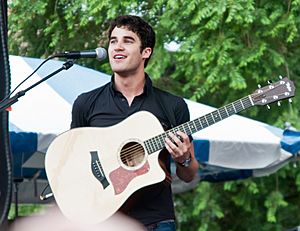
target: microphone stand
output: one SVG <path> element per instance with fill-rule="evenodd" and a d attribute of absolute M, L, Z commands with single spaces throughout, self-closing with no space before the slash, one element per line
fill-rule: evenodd
<path fill-rule="evenodd" d="M 31 90 L 31 89 L 55 75 L 63 70 L 67 70 L 71 67 L 73 66 L 74 62 L 73 60 L 67 60 L 62 66 L 62 67 L 45 77 L 24 90 L 22 90 L 17 93 L 12 97 L 5 99 L 4 100 L 0 102 L 0 112 L 4 111 L 5 110 L 13 104 L 17 102 L 19 98 L 25 95 L 27 91 Z"/>

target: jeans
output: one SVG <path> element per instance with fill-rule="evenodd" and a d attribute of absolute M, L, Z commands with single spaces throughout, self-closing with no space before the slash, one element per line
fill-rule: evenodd
<path fill-rule="evenodd" d="M 162 221 L 148 226 L 146 227 L 148 231 L 176 231 L 176 227 L 175 222 L 174 220 L 165 220 L 167 221 Z"/>

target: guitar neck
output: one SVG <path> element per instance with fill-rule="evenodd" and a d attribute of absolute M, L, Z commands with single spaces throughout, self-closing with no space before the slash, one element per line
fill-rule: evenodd
<path fill-rule="evenodd" d="M 167 134 L 171 132 L 176 133 L 177 131 L 181 131 L 189 135 L 193 134 L 224 119 L 230 116 L 240 112 L 254 105 L 252 99 L 250 95 L 247 96 L 220 108 L 212 112 L 188 122 L 185 123 L 171 129 L 161 134 L 149 139 L 143 142 L 149 154 L 153 153 L 160 150 L 165 147 L 165 139 L 168 135 Z"/>

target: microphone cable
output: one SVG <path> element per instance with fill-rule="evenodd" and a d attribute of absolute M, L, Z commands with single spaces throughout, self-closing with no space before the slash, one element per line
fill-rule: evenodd
<path fill-rule="evenodd" d="M 40 69 L 42 66 L 43 65 L 48 61 L 53 58 L 57 56 L 54 55 L 52 56 L 51 56 L 44 60 L 32 73 L 17 85 L 5 98 L 3 98 L 1 102 L 7 100 L 21 85 L 25 82 Z"/>

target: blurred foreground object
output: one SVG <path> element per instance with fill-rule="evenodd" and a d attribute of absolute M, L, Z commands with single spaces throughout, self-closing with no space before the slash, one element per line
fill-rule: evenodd
<path fill-rule="evenodd" d="M 22 218 L 20 220 L 16 220 L 9 230 L 10 231 L 41 231 L 41 227 L 43 231 L 65 231 L 69 230 L 76 231 L 91 231 L 108 230 L 112 231 L 116 230 L 129 231 L 142 231 L 146 229 L 135 221 L 121 214 L 116 214 L 109 219 L 104 222 L 100 224 L 94 225 L 84 225 L 77 223 L 72 222 L 66 219 L 61 213 L 57 207 L 50 209 L 43 214 L 30 217 Z"/>

